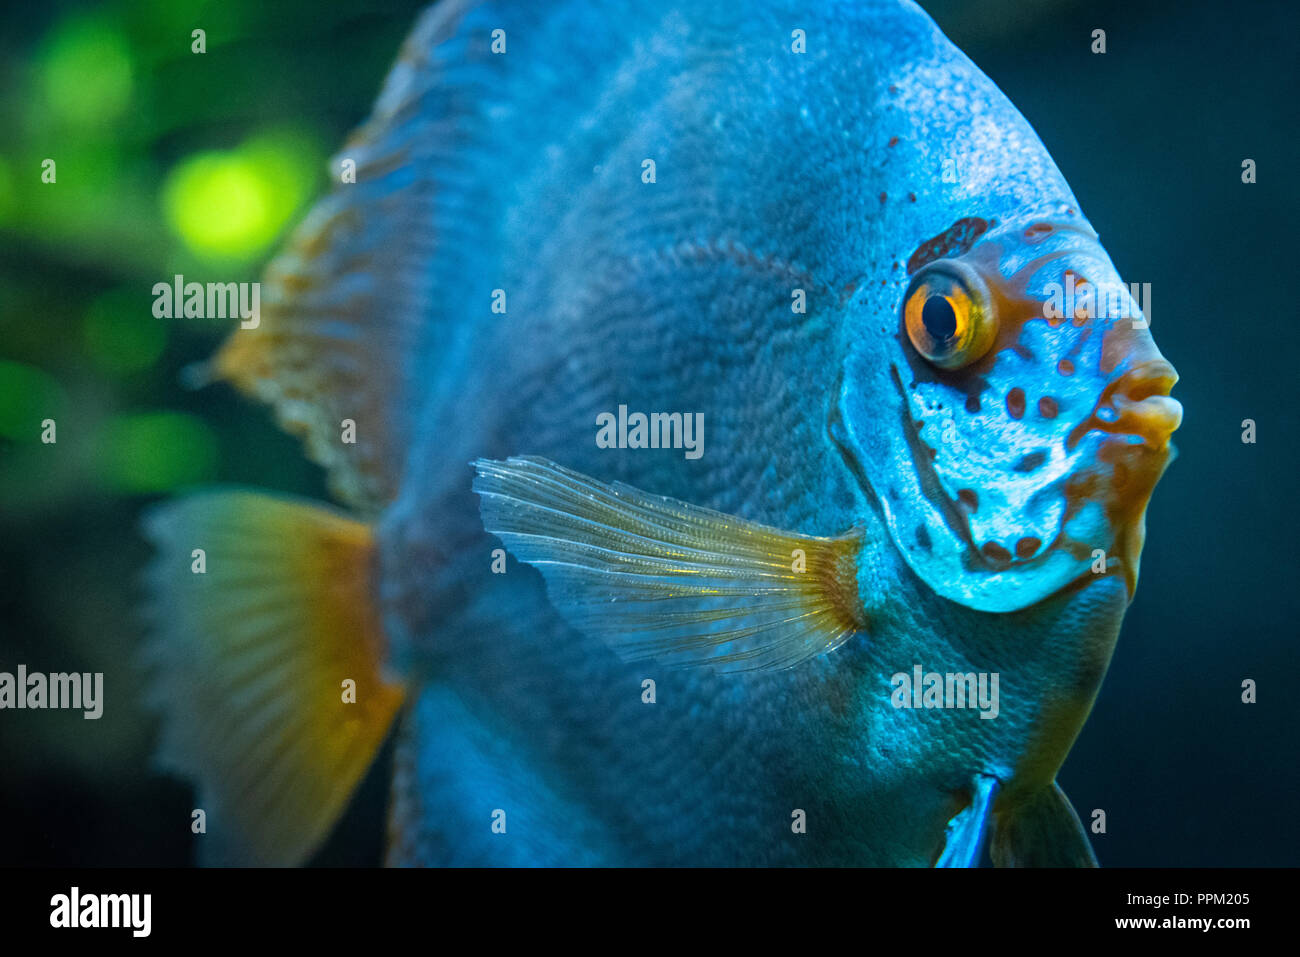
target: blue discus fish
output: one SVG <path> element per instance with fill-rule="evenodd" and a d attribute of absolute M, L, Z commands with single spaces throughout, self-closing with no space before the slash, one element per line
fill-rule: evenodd
<path fill-rule="evenodd" d="M 1087 835 L 1054 778 L 1091 708 L 1137 579 L 1147 501 L 1166 464 L 1182 408 L 1168 395 L 1177 378 L 1065 181 L 1028 123 L 913 2 L 448 2 L 419 19 L 366 122 L 335 157 L 342 176 L 265 274 L 261 326 L 234 332 L 208 370 L 265 402 L 325 468 L 346 511 L 247 490 L 208 490 L 164 504 L 149 516 L 153 632 L 147 646 L 168 765 L 197 781 L 208 824 L 199 849 L 206 863 L 297 864 L 319 847 L 392 728 L 398 729 L 387 854 L 390 864 L 770 864 L 973 865 L 986 845 L 995 865 L 1094 865 Z"/>

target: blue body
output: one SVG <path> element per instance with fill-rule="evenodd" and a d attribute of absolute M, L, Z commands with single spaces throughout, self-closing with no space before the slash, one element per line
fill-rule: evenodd
<path fill-rule="evenodd" d="M 420 197 L 430 221 L 414 220 L 420 251 L 402 280 L 420 291 L 418 333 L 385 387 L 405 441 L 395 500 L 380 515 L 377 582 L 393 668 L 415 688 L 400 733 L 391 827 L 393 863 L 849 863 L 931 865 L 942 849 L 945 823 L 969 801 L 975 774 L 997 774 L 1009 800 L 1050 783 L 1096 694 L 1129 595 L 1114 574 L 1053 589 L 1046 598 L 996 614 L 941 595 L 926 565 L 909 560 L 888 515 L 921 513 L 919 501 L 882 508 L 881 495 L 916 496 L 915 469 L 901 442 L 910 402 L 890 384 L 889 367 L 902 365 L 897 316 L 911 255 L 962 217 L 980 217 L 1006 238 L 1047 217 L 1091 235 L 1065 182 L 1023 118 L 914 4 L 892 3 L 506 5 L 432 11 L 421 23 L 379 104 L 385 119 L 361 149 L 404 159 L 370 187 Z M 541 575 L 511 559 L 505 575 L 490 572 L 495 540 L 481 529 L 470 461 L 538 454 L 582 472 L 794 531 L 828 536 L 861 526 L 870 545 L 859 576 L 872 627 L 832 653 L 781 673 L 723 676 L 622 662 L 604 645 L 567 627 L 549 603 Z M 1002 715 L 901 711 L 890 706 L 890 676 L 920 663 L 930 670 L 1000 672 Z M 705 455 L 692 462 L 679 450 L 607 450 L 595 444 L 598 414 L 628 409 L 705 413 Z M 1072 255 L 1095 273 L 1114 269 L 1091 240 Z M 1018 373 L 1047 381 L 1056 371 L 1042 357 Z M 1100 378 L 1080 375 L 1070 386 L 1094 400 Z M 507 53 L 490 52 L 492 30 L 505 29 Z M 1061 423 L 1042 423 L 1043 441 L 1060 442 Z M 807 313 L 791 311 L 794 288 L 806 290 Z M 507 293 L 505 315 L 490 310 L 495 289 Z M 642 701 L 645 678 L 656 681 L 655 704 Z M 795 811 L 806 812 L 807 834 L 791 830 Z M 505 811 L 506 834 L 491 830 L 494 811 Z M 970 434 L 997 435 L 977 421 Z M 993 488 L 998 474 L 971 479 Z"/>

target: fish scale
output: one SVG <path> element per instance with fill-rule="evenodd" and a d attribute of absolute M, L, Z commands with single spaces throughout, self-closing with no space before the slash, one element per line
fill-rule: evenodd
<path fill-rule="evenodd" d="M 1096 863 L 1085 831 L 1054 779 L 1097 694 L 1136 578 L 1145 504 L 1169 457 L 1174 374 L 1149 337 L 1108 316 L 1053 324 L 1043 311 L 1050 286 L 1072 270 L 1109 289 L 1119 277 L 1034 130 L 912 2 L 722 5 L 625 1 L 605 5 L 442 2 L 419 19 L 365 124 L 335 158 L 357 160 L 358 182 L 335 187 L 268 271 L 262 329 L 235 332 L 214 361 L 215 373 L 269 402 L 324 466 L 347 509 L 215 489 L 160 507 L 149 519 L 153 629 L 147 651 L 166 721 L 162 760 L 196 781 L 210 809 L 206 861 L 300 863 L 321 843 L 390 727 L 398 726 L 387 857 L 389 864 L 978 864 L 987 837 L 995 865 Z M 702 453 L 598 444 L 601 415 L 702 413 Z M 1000 682 L 996 703 L 902 695 L 914 671 Z M 184 574 L 189 547 L 214 541 L 207 581 Z M 915 319 L 937 303 L 951 325 L 939 332 Z M 1116 403 L 1133 435 L 1100 427 Z M 336 441 L 341 418 L 356 420 L 358 445 Z M 258 677 L 249 641 L 280 669 Z M 272 754 L 251 781 L 244 760 Z M 202 717 L 187 706 L 204 682 Z"/>

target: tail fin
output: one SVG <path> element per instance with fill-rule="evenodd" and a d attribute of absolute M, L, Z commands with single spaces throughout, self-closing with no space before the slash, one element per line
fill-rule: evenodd
<path fill-rule="evenodd" d="M 373 548 L 370 527 L 322 506 L 246 491 L 208 491 L 166 503 L 148 514 L 144 528 L 159 552 L 148 572 L 150 635 L 144 654 L 153 679 L 151 703 L 165 714 L 159 762 L 196 780 L 208 830 L 198 838 L 202 863 L 282 865 L 301 863 L 323 841 L 381 745 L 400 705 L 403 689 L 380 674 L 384 640 L 372 597 Z"/>

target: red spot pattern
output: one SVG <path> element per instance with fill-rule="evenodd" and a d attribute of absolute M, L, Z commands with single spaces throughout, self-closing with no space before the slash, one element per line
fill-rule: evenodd
<path fill-rule="evenodd" d="M 976 217 L 970 217 L 959 220 L 943 233 L 921 244 L 910 257 L 907 263 L 907 274 L 911 275 L 927 263 L 949 255 L 958 255 L 967 251 L 990 226 L 989 221 Z"/>

